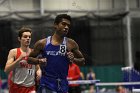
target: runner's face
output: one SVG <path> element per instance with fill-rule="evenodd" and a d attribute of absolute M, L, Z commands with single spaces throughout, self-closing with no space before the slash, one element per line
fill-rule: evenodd
<path fill-rule="evenodd" d="M 66 35 L 68 33 L 70 26 L 70 21 L 66 19 L 62 19 L 62 21 L 57 25 L 56 26 L 56 30 L 57 30 L 59 34 L 64 35 Z"/>
<path fill-rule="evenodd" d="M 20 40 L 21 44 L 24 46 L 29 46 L 30 45 L 31 37 L 31 33 L 29 32 L 24 32 L 22 35 L 21 39 Z"/>

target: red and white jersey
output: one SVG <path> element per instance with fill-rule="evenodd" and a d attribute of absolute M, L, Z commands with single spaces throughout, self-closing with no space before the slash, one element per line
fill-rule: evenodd
<path fill-rule="evenodd" d="M 28 87 L 35 85 L 35 65 L 29 64 L 27 62 L 27 58 L 23 58 L 19 63 L 18 61 L 18 64 L 14 70 L 13 69 L 12 78 L 11 79 L 13 83 L 23 86 Z M 21 55 L 21 52 L 20 48 L 17 48 L 17 52 L 16 59 Z"/>

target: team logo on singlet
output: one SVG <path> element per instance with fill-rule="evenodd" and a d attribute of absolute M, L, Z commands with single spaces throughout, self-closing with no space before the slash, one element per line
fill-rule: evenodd
<path fill-rule="evenodd" d="M 27 61 L 28 60 L 21 60 L 19 63 L 21 67 L 26 68 L 32 69 L 30 68 L 32 68 L 32 64 L 28 64 Z"/>
<path fill-rule="evenodd" d="M 64 56 L 66 55 L 66 45 L 60 45 L 59 51 L 46 51 L 47 56 L 48 55 L 57 56 L 57 55 Z"/>

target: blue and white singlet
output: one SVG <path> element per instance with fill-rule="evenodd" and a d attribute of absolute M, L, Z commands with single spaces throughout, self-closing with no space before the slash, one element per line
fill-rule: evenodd
<path fill-rule="evenodd" d="M 47 41 L 47 42 L 42 55 L 44 57 L 42 58 L 47 58 L 47 64 L 41 65 L 42 75 L 40 82 L 40 85 L 43 86 L 44 86 L 50 89 L 58 92 L 65 93 L 68 91 L 68 83 L 67 79 L 69 64 L 69 59 L 68 59 L 66 54 L 67 50 L 66 52 L 67 46 L 66 48 L 67 39 L 68 38 L 64 37 L 62 44 L 58 45 L 52 45 L 51 41 L 51 37 L 50 35 L 47 39 L 46 37 Z"/>

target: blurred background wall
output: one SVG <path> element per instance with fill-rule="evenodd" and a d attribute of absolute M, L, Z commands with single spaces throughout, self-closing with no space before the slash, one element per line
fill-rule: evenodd
<path fill-rule="evenodd" d="M 140 42 L 139 44 L 140 36 L 140 31 L 139 33 L 140 25 L 139 27 L 140 21 L 140 0 L 0 0 L 0 57 L 0 63 L 1 73 L 0 73 L 3 78 L 7 77 L 3 71 L 7 59 L 8 51 L 12 48 L 20 46 L 17 40 L 17 32 L 20 27 L 24 25 L 28 25 L 33 29 L 33 33 L 31 47 L 33 47 L 34 43 L 38 40 L 47 36 L 52 35 L 53 31 L 52 27 L 54 18 L 57 14 L 64 13 L 71 15 L 73 20 L 71 30 L 67 36 L 72 38 L 79 44 L 80 48 L 84 55 L 86 59 L 86 65 L 80 69 L 86 74 L 90 65 L 94 69 L 98 79 L 109 82 L 112 81 L 121 81 L 122 75 L 121 67 L 129 66 L 133 66 L 136 61 L 137 61 L 135 57 L 136 52 L 140 51 Z M 115 74 L 116 78 L 112 78 Z"/>

